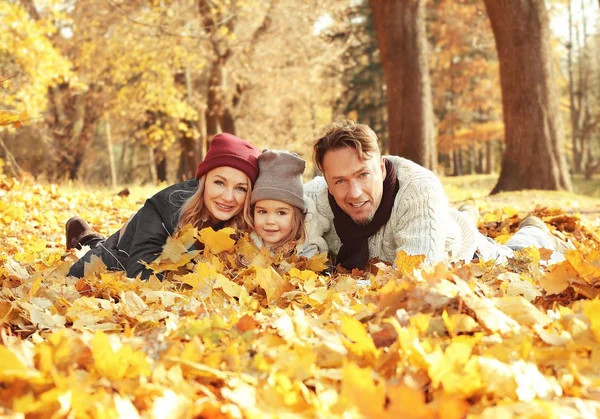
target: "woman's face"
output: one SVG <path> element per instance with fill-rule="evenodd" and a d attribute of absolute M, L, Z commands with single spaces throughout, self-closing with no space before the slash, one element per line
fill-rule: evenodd
<path fill-rule="evenodd" d="M 250 183 L 248 177 L 241 170 L 226 166 L 222 166 L 207 172 L 203 197 L 205 206 L 215 221 L 225 221 L 229 220 L 240 212 L 244 206 L 245 200 L 250 188 Z"/>

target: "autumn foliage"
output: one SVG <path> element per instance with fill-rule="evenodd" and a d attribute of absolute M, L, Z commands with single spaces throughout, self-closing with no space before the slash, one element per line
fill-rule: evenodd
<path fill-rule="evenodd" d="M 600 272 L 597 236 L 576 217 L 543 208 L 536 211 L 554 230 L 575 242 L 578 250 L 567 252 L 566 260 L 548 267 L 549 251 L 524 249 L 502 266 L 493 262 L 415 269 L 422 258 L 399 254 L 394 267 L 378 264 L 377 273 L 324 273 L 324 258 L 284 258 L 256 249 L 244 235 L 233 241 L 230 230 L 219 231 L 186 229 L 170 239 L 153 268 L 167 274 L 162 282 L 153 277 L 146 282 L 126 278 L 122 272 L 107 272 L 98 260 L 92 262 L 84 279 L 65 277 L 69 266 L 81 252 L 64 252 L 63 222 L 76 210 L 106 234 L 116 229 L 143 201 L 143 193 L 127 197 L 24 182 L 0 174 L 1 265 L 0 270 L 0 414 L 39 417 L 279 417 L 284 416 L 321 417 L 460 418 L 470 414 L 491 417 L 600 414 L 597 398 L 598 350 L 600 339 L 600 303 L 597 285 Z M 509 210 L 482 214 L 480 229 L 501 242 L 514 232 L 523 214 Z M 208 246 L 204 253 L 184 253 L 199 235 Z"/>

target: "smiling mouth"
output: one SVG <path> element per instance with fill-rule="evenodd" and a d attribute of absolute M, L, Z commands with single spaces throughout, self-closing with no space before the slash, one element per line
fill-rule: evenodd
<path fill-rule="evenodd" d="M 233 209 L 234 207 L 229 205 L 225 205 L 220 203 L 216 203 L 217 206 L 220 210 L 225 211 L 229 211 Z"/>
<path fill-rule="evenodd" d="M 273 230 L 265 229 L 263 230 L 267 233 L 276 233 L 280 230 Z"/>
<path fill-rule="evenodd" d="M 368 201 L 362 201 L 364 202 L 356 203 L 349 203 L 349 205 L 353 208 L 360 208 L 364 206 L 367 202 Z"/>

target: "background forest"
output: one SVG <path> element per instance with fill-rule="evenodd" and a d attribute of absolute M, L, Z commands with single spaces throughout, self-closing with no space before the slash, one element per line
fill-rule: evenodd
<path fill-rule="evenodd" d="M 0 155 L 6 172 L 20 177 L 24 171 L 51 182 L 68 180 L 109 185 L 177 180 L 192 176 L 213 135 L 221 131 L 233 132 L 263 148 L 285 148 L 297 152 L 309 162 L 308 178 L 316 173 L 311 161 L 310 144 L 334 118 L 346 117 L 368 124 L 379 134 L 384 151 L 407 157 L 446 176 L 480 173 L 501 173 L 496 191 L 530 187 L 540 189 L 571 189 L 570 174 L 591 177 L 600 170 L 600 50 L 598 0 L 523 0 L 506 7 L 494 0 L 346 0 L 195 0 L 0 0 L 0 110 L 18 124 L 0 128 Z"/>

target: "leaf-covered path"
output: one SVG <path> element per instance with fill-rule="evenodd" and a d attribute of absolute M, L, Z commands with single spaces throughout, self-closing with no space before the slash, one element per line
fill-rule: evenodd
<path fill-rule="evenodd" d="M 134 281 L 98 266 L 82 280 L 64 277 L 76 254 L 64 252 L 64 220 L 77 213 L 109 235 L 152 193 L 148 190 L 134 189 L 129 197 L 72 187 L 35 185 L 2 178 L 0 186 L 0 415 L 30 414 L 34 417 L 337 417 L 444 418 L 477 417 L 594 417 L 600 415 L 600 302 L 597 298 L 600 265 L 595 216 L 589 214 L 583 224 L 575 214 L 539 208 L 536 213 L 555 231 L 577 244 L 563 262 L 548 268 L 549 251 L 525 250 L 503 265 L 480 263 L 413 271 L 418 258 L 398 255 L 397 269 L 380 265 L 378 273 L 321 275 L 322 260 L 283 260 L 258 251 L 242 238 L 236 245 L 224 235 L 208 236 L 208 252 L 184 271 L 172 272 L 167 280 Z M 481 230 L 502 241 L 511 235 L 522 217 L 539 202 L 548 207 L 578 208 L 583 212 L 597 209 L 596 200 L 537 192 L 478 199 Z M 187 231 L 172 239 L 171 253 L 158 264 L 159 268 L 176 270 L 187 262 L 174 249 L 195 233 Z"/>

